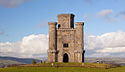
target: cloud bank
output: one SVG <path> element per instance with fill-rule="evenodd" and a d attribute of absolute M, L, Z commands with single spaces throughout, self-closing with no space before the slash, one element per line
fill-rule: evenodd
<path fill-rule="evenodd" d="M 23 41 L 16 42 L 10 43 L 12 42 L 0 43 L 0 56 L 11 56 L 15 57 L 30 58 L 36 58 L 44 56 L 48 48 L 48 36 L 43 34 L 38 34 L 40 35 L 32 35 L 26 36 L 21 40 Z"/>
<path fill-rule="evenodd" d="M 124 54 L 125 56 L 125 32 L 124 32 L 120 30 L 116 32 L 114 32 L 106 33 L 99 36 L 87 36 L 87 34 L 85 34 L 85 49 L 86 51 L 85 56 L 92 57 L 101 57 L 108 56 L 121 57 L 125 57 Z M 41 58 L 45 56 L 47 56 L 48 42 L 48 35 L 41 34 L 37 35 L 36 35 L 32 34 L 34 35 L 25 36 L 21 41 L 17 42 L 10 42 L 0 43 L 0 56 L 11 56 L 15 57 L 30 58 Z"/>
<path fill-rule="evenodd" d="M 106 33 L 102 35 L 98 36 L 88 36 L 86 45 L 85 46 L 87 51 L 91 52 L 91 56 L 116 56 L 117 57 L 124 56 L 125 58 L 124 54 L 125 56 L 125 32 L 124 32 L 120 30 L 116 32 Z M 88 54 L 89 56 L 89 53 Z"/>

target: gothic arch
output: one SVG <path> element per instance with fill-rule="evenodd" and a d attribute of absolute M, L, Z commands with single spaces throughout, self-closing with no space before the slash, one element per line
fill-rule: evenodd
<path fill-rule="evenodd" d="M 66 52 L 63 56 L 63 62 L 69 62 L 69 56 Z"/>

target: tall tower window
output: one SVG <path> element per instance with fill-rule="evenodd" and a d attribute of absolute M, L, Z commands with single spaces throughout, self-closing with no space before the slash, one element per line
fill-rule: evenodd
<path fill-rule="evenodd" d="M 64 43 L 63 46 L 65 48 L 69 47 L 68 46 L 68 43 Z"/>

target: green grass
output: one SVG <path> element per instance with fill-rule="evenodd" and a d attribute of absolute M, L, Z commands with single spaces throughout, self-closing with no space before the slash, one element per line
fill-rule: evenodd
<path fill-rule="evenodd" d="M 32 64 L 25 65 L 22 67 L 14 67 L 4 68 L 2 69 L 1 67 L 0 72 L 125 72 L 125 66 L 119 67 L 114 67 L 114 69 L 112 65 L 105 64 L 101 64 L 89 63 L 84 63 L 84 67 L 82 64 L 83 63 L 54 63 L 53 66 L 55 67 L 42 67 L 43 66 L 51 66 L 51 63 L 45 63 L 41 64 L 36 64 L 32 65 Z M 78 66 L 80 67 L 57 67 L 59 66 Z M 105 68 L 105 66 L 111 66 L 111 68 Z M 81 64 L 83 66 L 80 66 Z M 40 67 L 36 67 L 39 66 L 40 66 Z"/>
<path fill-rule="evenodd" d="M 73 67 L 57 67 L 59 68 L 55 67 L 12 67 L 8 68 L 0 69 L 0 72 L 125 72 L 125 67 L 121 67 L 108 69 L 92 68 L 87 68 Z"/>
<path fill-rule="evenodd" d="M 32 64 L 22 65 L 25 67 L 33 67 L 31 66 L 36 67 L 42 66 L 40 67 L 45 66 L 52 67 L 50 66 L 57 67 L 78 67 L 91 68 L 105 68 L 103 69 L 118 67 L 116 66 L 107 64 L 103 64 L 91 63 L 64 63 L 56 62 L 58 63 L 53 63 L 53 66 L 52 63 L 45 63 L 39 64 L 41 63 L 37 64 Z"/>

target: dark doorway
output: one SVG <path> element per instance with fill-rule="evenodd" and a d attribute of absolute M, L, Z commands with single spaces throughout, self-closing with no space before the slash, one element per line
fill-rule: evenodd
<path fill-rule="evenodd" d="M 58 28 L 60 28 L 60 24 L 58 24 Z"/>
<path fill-rule="evenodd" d="M 68 54 L 65 53 L 63 56 L 63 62 L 68 62 Z"/>

